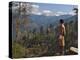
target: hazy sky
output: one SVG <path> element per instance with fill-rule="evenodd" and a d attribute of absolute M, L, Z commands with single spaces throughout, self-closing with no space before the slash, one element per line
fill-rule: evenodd
<path fill-rule="evenodd" d="M 74 10 L 73 12 L 73 8 L 77 8 L 79 6 L 75 5 L 71 5 L 61 4 L 55 4 L 43 3 L 32 3 L 33 8 L 34 6 L 33 13 L 39 14 L 44 13 L 46 13 L 46 15 L 50 15 L 55 16 L 64 15 L 66 14 L 75 15 Z M 55 15 L 53 15 L 53 14 L 54 14 Z"/>
<path fill-rule="evenodd" d="M 55 4 L 41 3 L 30 3 L 31 7 L 32 5 L 32 10 L 28 13 L 33 14 L 40 15 L 53 16 L 58 16 L 67 14 L 71 15 L 75 15 L 74 10 L 73 12 L 73 8 L 75 8 L 76 7 L 77 9 L 77 5 L 69 5 L 59 4 Z M 13 7 L 13 11 L 18 8 L 15 6 Z M 23 4 L 25 3 L 23 2 L 22 2 Z M 27 5 L 26 8 L 28 8 Z M 27 4 L 27 3 L 26 2 L 26 4 Z"/>
<path fill-rule="evenodd" d="M 45 4 L 41 3 L 35 3 L 33 4 L 38 5 L 41 10 L 47 10 L 56 11 L 60 11 L 67 12 L 72 11 L 73 8 L 78 6 L 76 5 L 70 5 L 58 4 L 49 4 L 43 3 Z"/>

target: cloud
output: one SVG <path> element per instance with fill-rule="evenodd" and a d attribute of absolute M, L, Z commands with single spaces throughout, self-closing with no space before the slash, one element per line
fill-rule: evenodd
<path fill-rule="evenodd" d="M 72 15 L 72 16 L 76 14 L 72 11 L 68 12 L 64 12 L 60 11 L 56 13 L 56 14 L 60 16 L 61 15 Z"/>
<path fill-rule="evenodd" d="M 48 10 L 43 10 L 42 13 L 43 15 L 48 16 L 54 16 L 54 13 L 52 11 Z"/>
<path fill-rule="evenodd" d="M 68 13 L 60 11 L 56 13 L 59 15 L 66 15 Z"/>
<path fill-rule="evenodd" d="M 72 11 L 67 14 L 74 16 L 72 15 L 76 15 L 77 14 L 73 12 L 75 11 Z"/>
<path fill-rule="evenodd" d="M 39 8 L 39 5 L 30 5 L 34 8 Z"/>
<path fill-rule="evenodd" d="M 32 12 L 32 14 L 37 15 L 42 15 L 42 13 L 40 12 Z"/>
<path fill-rule="evenodd" d="M 63 12 L 60 11 L 56 12 L 49 10 L 43 10 L 43 13 L 42 11 L 43 15 L 48 16 L 58 16 L 67 14 L 68 13 Z"/>
<path fill-rule="evenodd" d="M 42 15 L 42 14 L 39 8 L 39 5 L 30 5 L 32 6 L 31 11 L 30 13 L 33 14 L 38 15 Z"/>
<path fill-rule="evenodd" d="M 51 11 L 49 10 L 43 10 L 43 13 L 51 13 Z"/>

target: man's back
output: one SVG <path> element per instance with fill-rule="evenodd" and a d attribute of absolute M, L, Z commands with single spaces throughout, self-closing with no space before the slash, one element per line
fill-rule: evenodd
<path fill-rule="evenodd" d="M 59 32 L 59 34 L 64 36 L 65 32 L 65 28 L 64 24 L 60 24 L 58 32 Z"/>

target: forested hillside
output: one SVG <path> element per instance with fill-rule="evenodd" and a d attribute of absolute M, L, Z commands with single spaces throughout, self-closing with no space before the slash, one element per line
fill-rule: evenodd
<path fill-rule="evenodd" d="M 50 56 L 48 55 L 53 56 L 51 55 L 55 56 L 57 52 L 57 29 L 58 25 L 54 26 L 55 25 L 51 24 L 45 29 L 44 28 L 46 27 L 40 26 L 42 27 L 38 28 L 39 32 L 38 33 L 36 28 L 32 29 L 32 31 L 28 30 L 29 29 L 24 29 L 24 31 L 22 31 L 18 28 L 17 27 L 18 32 L 16 33 L 16 37 L 14 41 L 13 39 L 13 57 L 19 58 L 20 57 L 28 57 L 43 56 Z M 78 47 L 77 45 L 78 43 L 78 23 L 77 25 L 78 22 L 76 17 L 78 16 L 74 16 L 70 18 L 67 18 L 65 21 L 66 33 L 65 38 L 65 42 L 66 46 L 65 47 L 65 51 L 69 49 L 71 46 Z M 15 25 L 19 24 L 20 21 L 17 21 L 19 22 Z M 27 23 L 27 20 L 25 23 L 29 24 L 30 22 Z M 23 25 L 25 26 L 24 22 Z M 66 52 L 65 54 L 67 54 Z"/>

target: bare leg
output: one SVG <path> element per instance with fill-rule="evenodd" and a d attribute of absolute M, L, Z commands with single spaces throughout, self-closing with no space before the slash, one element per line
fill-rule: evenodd
<path fill-rule="evenodd" d="M 63 55 L 64 55 L 64 46 L 60 46 L 60 54 Z"/>

